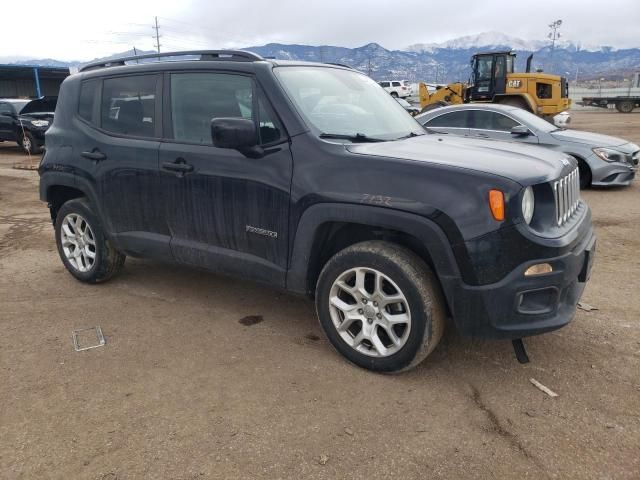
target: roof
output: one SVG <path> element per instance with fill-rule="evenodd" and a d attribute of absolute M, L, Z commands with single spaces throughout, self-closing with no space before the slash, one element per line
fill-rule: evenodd
<path fill-rule="evenodd" d="M 253 52 L 240 50 L 201 50 L 199 51 L 183 51 L 114 58 L 89 63 L 80 68 L 78 72 L 86 72 L 99 70 L 103 68 L 141 65 L 162 65 L 186 62 L 199 62 L 203 61 L 212 62 L 235 62 L 239 63 L 266 62 L 279 66 L 311 65 L 322 66 L 332 66 L 343 68 L 352 69 L 348 66 L 334 63 L 322 63 L 288 60 L 284 60 L 266 59 L 259 55 Z"/>

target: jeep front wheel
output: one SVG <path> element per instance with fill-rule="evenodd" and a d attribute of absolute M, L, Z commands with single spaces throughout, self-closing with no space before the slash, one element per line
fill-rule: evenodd
<path fill-rule="evenodd" d="M 418 364 L 430 354 L 438 343 L 443 333 L 445 320 L 444 303 L 437 280 L 429 268 L 417 255 L 398 245 L 381 241 L 370 241 L 356 244 L 343 250 L 330 259 L 321 272 L 316 289 L 316 307 L 321 326 L 332 345 L 343 355 L 358 366 L 380 372 L 396 372 L 409 369 Z"/>
<path fill-rule="evenodd" d="M 56 242 L 59 254 L 66 268 L 76 279 L 88 283 L 99 283 L 107 280 L 117 273 L 124 263 L 126 257 L 115 249 L 105 236 L 101 225 L 96 215 L 92 210 L 89 203 L 85 198 L 69 200 L 60 209 L 57 213 L 55 227 Z"/>

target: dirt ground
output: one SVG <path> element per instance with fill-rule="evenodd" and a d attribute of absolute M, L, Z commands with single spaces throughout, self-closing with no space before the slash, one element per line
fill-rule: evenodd
<path fill-rule="evenodd" d="M 563 330 L 526 340 L 532 362 L 518 365 L 509 342 L 468 341 L 450 330 L 432 356 L 416 370 L 397 376 L 376 375 L 354 367 L 334 352 L 320 331 L 312 303 L 268 288 L 169 265 L 128 258 L 122 275 L 101 286 L 87 286 L 72 279 L 58 258 L 47 209 L 38 199 L 38 173 L 10 168 L 24 157 L 12 145 L 0 143 L 0 479 L 75 479 L 344 478 L 552 478 L 607 479 L 640 478 L 640 304 L 638 286 L 640 235 L 640 181 L 625 189 L 587 191 L 582 194 L 592 208 L 599 241 L 597 262 L 582 301 L 598 309 L 578 312 L 574 321 Z M 640 143 L 640 113 L 577 112 L 572 127 L 617 135 Z M 71 339 L 71 330 L 99 324 L 107 340 L 104 347 L 75 353 Z M 553 399 L 530 384 L 533 377 L 560 395 Z M 240 321 L 249 316 L 263 316 L 262 322 Z"/>

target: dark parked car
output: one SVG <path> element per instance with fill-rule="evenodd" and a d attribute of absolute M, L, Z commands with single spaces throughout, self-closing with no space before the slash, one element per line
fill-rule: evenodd
<path fill-rule="evenodd" d="M 43 97 L 35 100 L 21 99 L 0 99 L 0 141 L 10 141 L 15 142 L 28 154 L 36 154 L 41 153 L 45 140 L 45 133 L 53 121 L 57 97 Z"/>
<path fill-rule="evenodd" d="M 55 122 L 47 134 L 47 149 L 40 166 L 40 196 L 50 207 L 59 255 L 67 270 L 81 282 L 103 283 L 123 267 L 126 255 L 172 261 L 261 282 L 296 293 L 314 295 L 320 323 L 332 345 L 356 365 L 376 371 L 399 371 L 416 365 L 436 347 L 449 316 L 462 334 L 484 338 L 516 339 L 561 328 L 572 319 L 592 266 L 595 244 L 589 207 L 579 198 L 577 163 L 564 155 L 533 147 L 429 134 L 368 76 L 342 66 L 262 59 L 253 53 L 238 51 L 201 52 L 198 60 L 175 60 L 125 65 L 141 57 L 91 64 L 63 82 Z"/>
<path fill-rule="evenodd" d="M 581 187 L 598 186 L 627 186 L 634 180 L 640 159 L 640 146 L 623 139 L 600 134 L 558 127 L 523 109 L 511 106 L 495 104 L 466 104 L 438 108 L 415 117 L 421 124 L 435 131 L 474 138 L 508 141 L 537 145 L 570 155 L 578 161 Z"/>

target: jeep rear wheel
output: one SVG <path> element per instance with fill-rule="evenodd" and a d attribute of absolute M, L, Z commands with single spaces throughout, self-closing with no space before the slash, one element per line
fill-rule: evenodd
<path fill-rule="evenodd" d="M 57 213 L 55 227 L 55 236 L 59 255 L 68 271 L 78 280 L 89 283 L 99 283 L 107 280 L 117 273 L 124 263 L 126 257 L 115 249 L 105 236 L 101 224 L 86 199 L 74 199 L 65 203 Z"/>
<path fill-rule="evenodd" d="M 431 353 L 438 343 L 443 333 L 445 320 L 444 303 L 437 280 L 427 265 L 412 252 L 398 245 L 381 241 L 370 241 L 353 245 L 338 253 L 328 261 L 320 275 L 316 290 L 316 308 L 321 325 L 328 339 L 337 350 L 352 362 L 361 367 L 380 372 L 396 372 L 408 369 L 418 364 Z"/>

